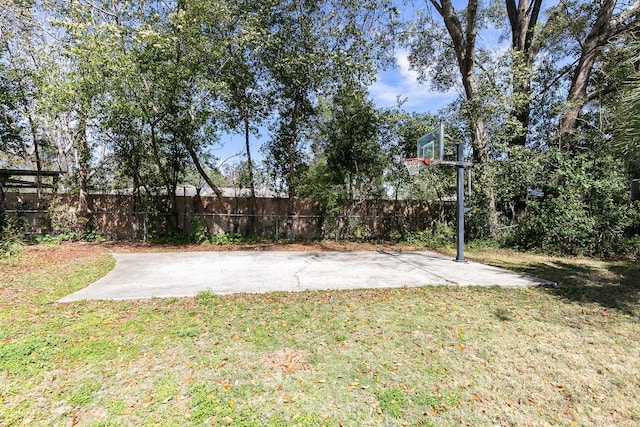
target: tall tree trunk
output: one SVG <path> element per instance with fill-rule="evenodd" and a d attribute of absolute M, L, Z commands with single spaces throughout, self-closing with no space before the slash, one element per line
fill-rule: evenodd
<path fill-rule="evenodd" d="M 469 119 L 473 129 L 473 161 L 484 171 L 489 160 L 489 143 L 482 114 L 477 105 L 480 96 L 478 79 L 475 68 L 475 44 L 478 28 L 477 24 L 478 0 L 469 0 L 467 5 L 464 28 L 450 0 L 429 0 L 442 17 L 446 28 L 452 40 L 467 102 L 471 107 Z M 497 218 L 496 205 L 491 174 L 485 173 L 486 178 L 482 184 L 485 205 L 482 209 L 486 211 L 489 234 L 493 234 L 497 226 Z"/>
<path fill-rule="evenodd" d="M 255 189 L 253 166 L 251 157 L 249 117 L 248 111 L 244 111 L 243 118 L 244 123 L 245 145 L 247 160 L 247 166 L 249 178 L 250 195 L 249 216 L 249 225 L 246 232 L 247 236 L 254 236 L 257 230 L 257 203 Z"/>
<path fill-rule="evenodd" d="M 176 199 L 175 186 L 171 184 L 171 180 L 167 173 L 166 169 L 162 164 L 159 154 L 157 139 L 156 134 L 155 123 L 150 123 L 152 153 L 157 167 L 163 181 L 169 202 L 169 206 L 168 206 L 170 215 L 169 220 L 169 225 L 172 230 L 177 230 L 178 226 L 178 216 Z"/>
<path fill-rule="evenodd" d="M 590 99 L 588 91 L 588 87 L 594 66 L 602 51 L 613 35 L 618 34 L 627 29 L 637 20 L 631 19 L 640 9 L 640 0 L 636 0 L 622 12 L 614 15 L 614 11 L 617 5 L 617 0 L 601 0 L 599 9 L 594 24 L 582 45 L 581 54 L 573 74 L 566 104 L 560 118 L 559 135 L 562 143 L 562 138 L 575 133 L 581 110 Z"/>
<path fill-rule="evenodd" d="M 616 4 L 616 0 L 603 0 L 594 24 L 582 46 L 581 55 L 573 75 L 567 99 L 566 105 L 562 113 L 560 122 L 559 133 L 561 137 L 567 135 L 574 133 L 581 110 L 587 100 L 587 93 L 589 81 L 593 70 L 593 67 L 600 54 L 601 49 L 607 42 L 611 33 L 611 19 L 613 15 L 613 11 Z"/>
<path fill-rule="evenodd" d="M 300 102 L 300 96 L 295 96 L 291 122 L 291 136 L 288 145 L 288 174 L 287 181 L 288 192 L 287 215 L 287 236 L 289 239 L 293 238 L 293 217 L 295 213 L 295 197 L 296 193 L 295 182 L 295 167 L 297 159 L 298 131 L 298 115 L 301 109 Z"/>
<path fill-rule="evenodd" d="M 295 201 L 295 186 L 294 182 L 295 176 L 295 169 L 297 138 L 297 131 L 294 123 L 294 129 L 292 129 L 292 134 L 288 149 L 289 160 L 288 173 L 288 192 L 287 215 L 287 236 L 289 239 L 293 238 L 293 216 L 295 212 L 294 199 Z"/>
<path fill-rule="evenodd" d="M 530 121 L 531 107 L 530 103 L 531 93 L 531 73 L 534 59 L 539 49 L 533 42 L 540 10 L 543 0 L 535 0 L 531 3 L 527 0 L 520 0 L 516 6 L 515 0 L 505 0 L 512 36 L 511 48 L 518 55 L 514 58 L 513 71 L 514 82 L 513 87 L 514 93 L 520 95 L 516 98 L 518 103 L 514 107 L 513 115 L 520 124 L 521 128 L 519 133 L 512 138 L 511 145 L 526 146 L 527 134 Z M 552 18 L 556 15 L 552 14 Z"/>
<path fill-rule="evenodd" d="M 37 136 L 37 130 L 35 127 L 35 121 L 31 112 L 28 112 L 28 121 L 31 132 L 32 141 L 33 143 L 37 174 L 36 178 L 37 196 L 40 200 L 42 196 L 42 179 L 41 175 L 42 169 L 40 154 L 39 144 Z"/>
<path fill-rule="evenodd" d="M 528 130 L 530 123 L 531 109 L 531 105 L 530 101 L 531 97 L 531 86 L 529 77 L 524 77 L 514 82 L 514 92 L 521 95 L 521 100 L 515 102 L 522 102 L 514 107 L 513 115 L 519 124 L 520 128 L 517 134 L 514 135 L 509 143 L 510 145 L 526 147 Z"/>
<path fill-rule="evenodd" d="M 84 111 L 81 111 L 76 138 L 76 144 L 78 168 L 78 231 L 83 236 L 88 230 L 89 214 L 88 201 L 88 190 L 89 162 L 91 157 L 91 153 L 88 145 L 87 136 L 87 124 L 84 115 Z"/>
<path fill-rule="evenodd" d="M 489 160 L 489 149 L 488 138 L 482 114 L 475 104 L 478 100 L 478 85 L 475 73 L 468 73 L 467 77 L 464 80 L 464 84 L 467 100 L 472 107 L 469 119 L 471 121 L 473 132 L 473 158 L 474 162 L 481 164 L 487 163 Z"/>
<path fill-rule="evenodd" d="M 464 28 L 450 0 L 429 0 L 443 18 L 446 28 L 452 40 L 467 102 L 471 105 L 475 104 L 478 99 L 479 84 L 475 68 L 475 44 L 477 33 L 477 22 L 478 0 L 469 0 L 466 11 L 466 27 Z M 488 140 L 481 111 L 474 106 L 470 116 L 473 128 L 474 158 L 477 162 L 488 162 Z"/>
<path fill-rule="evenodd" d="M 191 145 L 185 141 L 184 145 L 188 152 L 194 164 L 200 175 L 214 192 L 216 195 L 216 197 L 225 211 L 227 211 L 227 209 L 222 192 L 220 190 L 203 168 L 195 151 Z"/>
<path fill-rule="evenodd" d="M 133 138 L 132 143 L 130 156 L 127 161 L 132 165 L 130 166 L 131 170 L 133 186 L 133 190 L 132 194 L 133 198 L 133 206 L 132 208 L 133 212 L 138 212 L 142 207 L 140 189 L 140 160 L 138 154 L 137 155 L 135 144 L 136 146 L 135 138 Z"/>

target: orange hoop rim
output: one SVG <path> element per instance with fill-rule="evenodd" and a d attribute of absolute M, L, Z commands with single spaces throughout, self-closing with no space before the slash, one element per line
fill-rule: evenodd
<path fill-rule="evenodd" d="M 405 164 L 412 164 L 421 163 L 425 165 L 425 166 L 429 166 L 431 162 L 431 159 L 427 158 L 407 158 L 403 160 L 404 165 Z"/>

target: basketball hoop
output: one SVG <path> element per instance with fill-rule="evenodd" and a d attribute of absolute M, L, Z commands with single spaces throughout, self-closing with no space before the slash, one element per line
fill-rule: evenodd
<path fill-rule="evenodd" d="M 403 163 L 407 170 L 410 176 L 415 176 L 419 175 L 420 170 L 425 167 L 430 165 L 430 158 L 408 158 L 403 160 Z"/>

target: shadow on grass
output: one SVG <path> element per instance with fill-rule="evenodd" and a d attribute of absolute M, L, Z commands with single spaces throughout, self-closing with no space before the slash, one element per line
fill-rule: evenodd
<path fill-rule="evenodd" d="M 640 267 L 633 262 L 629 261 L 602 262 L 600 266 L 557 261 L 529 265 L 521 269 L 524 273 L 556 282 L 557 286 L 547 288 L 548 292 L 563 298 L 569 301 L 595 303 L 607 308 L 615 309 L 636 317 L 640 317 Z"/>

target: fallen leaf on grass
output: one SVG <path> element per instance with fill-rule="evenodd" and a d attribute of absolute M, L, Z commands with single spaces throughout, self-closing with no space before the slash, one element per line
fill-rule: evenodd
<path fill-rule="evenodd" d="M 311 366 L 306 360 L 307 352 L 288 349 L 280 349 L 265 355 L 261 359 L 270 366 L 285 371 L 290 372 L 310 370 Z"/>
<path fill-rule="evenodd" d="M 193 382 L 194 374 L 195 374 L 195 370 L 193 369 L 191 369 L 190 373 L 186 379 L 184 381 L 185 383 L 189 383 Z"/>

